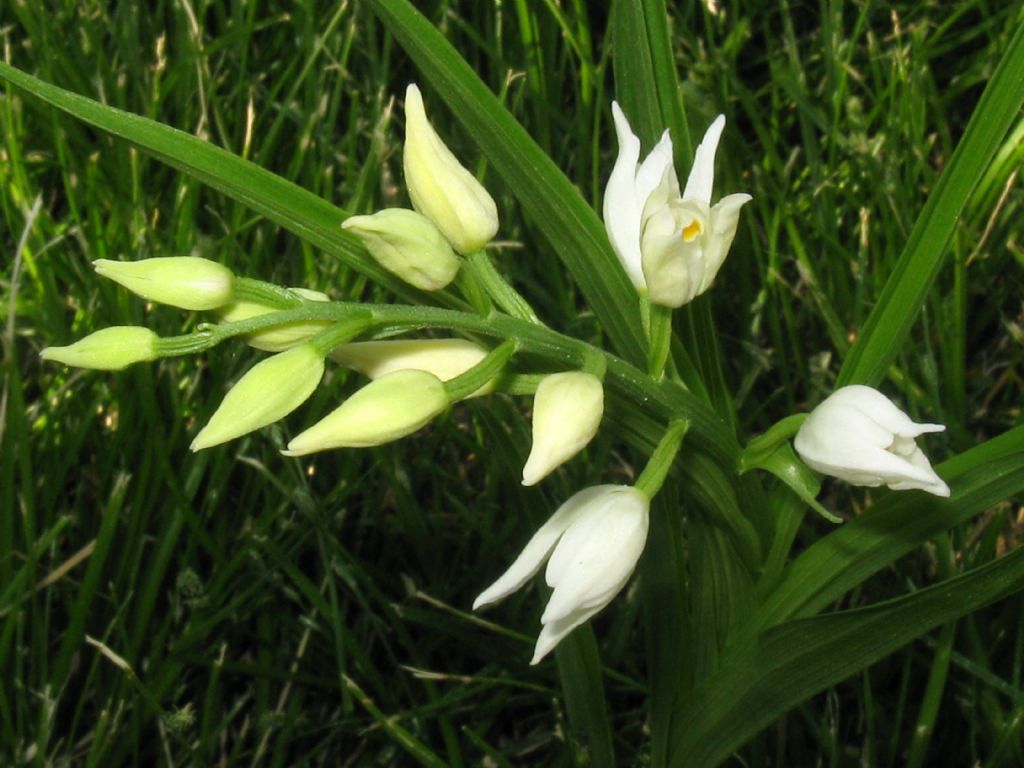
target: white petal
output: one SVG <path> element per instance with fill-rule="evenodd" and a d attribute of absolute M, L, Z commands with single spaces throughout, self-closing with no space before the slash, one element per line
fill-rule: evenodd
<path fill-rule="evenodd" d="M 645 545 L 649 519 L 649 502 L 642 492 L 627 486 L 603 486 L 604 492 L 582 511 L 560 540 L 548 563 L 545 579 L 554 591 L 542 617 L 544 624 L 559 620 L 578 610 L 594 607 L 600 609 L 614 597 L 633 571 Z"/>
<path fill-rule="evenodd" d="M 714 160 L 718 144 L 725 125 L 725 115 L 719 115 L 710 125 L 695 152 L 694 162 L 692 167 L 682 196 L 684 200 L 697 199 L 710 206 L 714 175 Z"/>
<path fill-rule="evenodd" d="M 529 579 L 539 571 L 562 535 L 599 487 L 589 488 L 576 494 L 564 503 L 533 536 L 519 556 L 502 576 L 476 598 L 473 605 L 474 611 L 482 606 L 496 602 L 522 587 Z"/>
<path fill-rule="evenodd" d="M 673 147 L 669 131 L 665 129 L 659 141 L 640 165 L 636 173 L 635 182 L 636 197 L 642 207 L 652 192 L 663 180 L 667 180 L 671 196 L 678 197 L 679 189 L 678 179 L 674 169 Z"/>
<path fill-rule="evenodd" d="M 742 193 L 725 196 L 711 209 L 709 231 L 704 250 L 704 260 L 702 266 L 702 273 L 697 295 L 704 293 L 710 288 L 728 253 L 737 231 L 740 209 L 752 199 L 750 195 Z"/>
<path fill-rule="evenodd" d="M 639 138 L 633 133 L 625 116 L 617 103 L 613 101 L 612 108 L 619 148 L 619 153 L 605 189 L 603 205 L 603 219 L 610 242 L 631 281 L 638 290 L 645 287 L 641 265 L 639 238 L 643 201 L 637 199 L 636 178 L 640 152 Z"/>
<path fill-rule="evenodd" d="M 601 607 L 594 607 L 571 614 L 563 619 L 543 625 L 535 646 L 535 652 L 530 664 L 536 665 L 567 636 L 576 628 L 590 618 L 599 611 Z"/>

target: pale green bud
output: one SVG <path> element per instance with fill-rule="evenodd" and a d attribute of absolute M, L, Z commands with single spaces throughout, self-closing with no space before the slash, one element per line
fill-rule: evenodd
<path fill-rule="evenodd" d="M 160 338 L 148 328 L 132 326 L 114 326 L 97 331 L 68 346 L 48 347 L 41 351 L 40 356 L 45 360 L 51 360 L 75 367 L 102 370 L 120 370 L 136 362 L 151 361 L 157 358 L 156 345 Z"/>
<path fill-rule="evenodd" d="M 324 359 L 312 345 L 304 344 L 262 360 L 245 373 L 226 396 L 207 424 L 194 439 L 190 447 L 196 451 L 229 441 L 281 419 L 305 402 L 317 387 L 324 373 Z"/>
<path fill-rule="evenodd" d="M 443 384 L 434 374 L 415 370 L 404 370 L 391 373 L 373 381 L 355 393 L 326 417 L 293 439 L 284 454 L 295 456 L 341 447 L 367 447 L 388 443 L 417 431 L 444 410 L 449 401 Z"/>
<path fill-rule="evenodd" d="M 93 262 L 97 273 L 116 282 L 138 295 L 152 301 L 189 310 L 207 310 L 219 308 L 232 302 L 233 274 L 229 269 L 218 263 L 200 257 L 161 257 L 130 262 L 101 259 Z"/>
<path fill-rule="evenodd" d="M 433 339 L 411 340 L 403 339 L 347 343 L 337 348 L 330 354 L 332 359 L 369 377 L 375 379 L 395 371 L 414 369 L 431 373 L 442 381 L 448 381 L 465 372 L 480 362 L 487 355 L 487 350 L 469 341 L 461 339 Z M 494 390 L 493 380 L 471 394 L 472 398 Z"/>
<path fill-rule="evenodd" d="M 404 281 L 420 289 L 434 291 L 446 287 L 457 274 L 460 264 L 448 241 L 430 219 L 415 211 L 397 208 L 382 210 L 372 215 L 352 216 L 342 223 L 342 228 L 357 236 L 377 262 Z"/>
<path fill-rule="evenodd" d="M 331 321 L 298 321 L 277 326 L 250 334 L 245 337 L 246 342 L 254 348 L 270 352 L 278 352 L 288 349 L 306 341 L 330 326 Z M 220 318 L 221 322 L 237 322 L 279 311 L 275 308 L 254 302 L 238 301 L 227 306 L 222 312 Z M 300 288 L 290 288 L 291 291 L 310 301 L 325 302 L 329 301 L 329 297 L 322 292 Z"/>
<path fill-rule="evenodd" d="M 406 128 L 403 162 L 406 184 L 414 208 L 432 220 L 456 250 L 464 254 L 472 253 L 484 247 L 496 234 L 498 227 L 497 209 L 494 201 L 487 191 L 466 168 L 462 166 L 434 130 L 425 113 L 421 94 L 415 84 L 407 87 L 405 103 Z"/>
<path fill-rule="evenodd" d="M 582 450 L 596 434 L 602 418 L 604 400 L 602 383 L 596 376 L 581 372 L 565 372 L 546 376 L 541 382 L 535 394 L 532 426 L 533 442 L 531 451 L 523 471 L 522 485 L 533 486 L 556 468 Z"/>

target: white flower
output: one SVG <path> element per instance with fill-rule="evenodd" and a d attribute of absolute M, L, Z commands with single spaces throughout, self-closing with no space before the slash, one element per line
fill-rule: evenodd
<path fill-rule="evenodd" d="M 533 486 L 563 463 L 579 453 L 597 433 L 603 413 L 603 385 L 597 377 L 583 372 L 563 372 L 546 376 L 540 383 L 535 394 L 532 424 L 532 449 L 523 470 L 522 485 Z"/>
<path fill-rule="evenodd" d="M 613 102 L 613 112 L 619 144 L 619 154 L 606 189 L 604 204 L 605 225 L 612 245 L 635 287 L 648 293 L 652 302 L 674 308 L 687 303 L 710 287 L 726 256 L 736 233 L 740 208 L 752 198 L 746 194 L 732 194 L 711 206 L 715 154 L 726 120 L 722 114 L 711 124 L 695 153 L 694 162 L 682 194 L 672 160 L 672 144 L 667 130 L 643 163 L 639 164 L 640 143 L 618 105 Z"/>
<path fill-rule="evenodd" d="M 644 548 L 649 524 L 649 499 L 643 492 L 631 486 L 601 485 L 582 490 L 567 500 L 537 532 L 508 570 L 474 601 L 474 609 L 500 600 L 523 586 L 547 560 L 546 581 L 554 590 L 541 619 L 542 627 L 531 664 L 536 664 L 573 630 L 605 607 L 625 585 L 633 571 Z"/>
<path fill-rule="evenodd" d="M 951 495 L 948 486 L 933 470 L 928 460 L 913 440 L 921 434 L 944 431 L 944 425 L 915 423 L 886 397 L 875 389 L 860 385 L 841 387 L 812 411 L 796 435 L 794 446 L 799 455 L 812 469 L 837 477 L 853 484 L 873 487 L 884 485 L 895 490 L 918 489 L 943 497 Z"/>

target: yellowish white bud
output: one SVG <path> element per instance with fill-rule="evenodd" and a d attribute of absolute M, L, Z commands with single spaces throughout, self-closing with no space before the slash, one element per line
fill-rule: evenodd
<path fill-rule="evenodd" d="M 342 228 L 357 236 L 377 262 L 386 269 L 413 286 L 430 291 L 440 290 L 448 285 L 457 274 L 460 263 L 447 239 L 429 218 L 415 211 L 398 208 L 383 209 L 372 215 L 352 216 L 342 223 Z"/>
<path fill-rule="evenodd" d="M 498 227 L 497 209 L 493 198 L 468 170 L 462 166 L 434 130 L 426 116 L 420 91 L 414 84 L 407 87 L 405 102 L 406 129 L 403 161 L 406 184 L 414 208 L 432 221 L 457 251 L 467 255 L 482 248 L 496 235 Z"/>
<path fill-rule="evenodd" d="M 573 457 L 587 445 L 597 432 L 603 415 L 603 385 L 597 377 L 584 372 L 564 372 L 545 377 L 538 387 L 534 400 L 532 430 L 533 438 L 532 449 L 523 471 L 522 485 L 534 485 L 563 463 Z"/>
<path fill-rule="evenodd" d="M 460 375 L 479 363 L 487 355 L 487 350 L 469 341 L 461 339 L 429 339 L 413 340 L 402 339 L 348 343 L 339 347 L 330 354 L 332 359 L 373 379 L 401 370 L 417 370 L 429 372 L 442 381 L 447 381 Z M 494 390 L 493 380 L 472 394 L 472 398 Z"/>
<path fill-rule="evenodd" d="M 116 282 L 138 295 L 152 301 L 189 310 L 210 310 L 229 304 L 232 300 L 233 274 L 229 269 L 218 263 L 200 257 L 161 257 L 129 262 L 102 259 L 92 262 L 97 273 Z"/>
<path fill-rule="evenodd" d="M 250 334 L 245 337 L 248 344 L 254 348 L 270 352 L 279 352 L 305 342 L 331 325 L 330 321 L 299 321 L 270 328 Z M 227 306 L 222 312 L 220 318 L 222 322 L 237 322 L 278 311 L 272 307 L 252 302 L 238 301 Z M 290 288 L 291 291 L 310 301 L 325 302 L 329 301 L 329 297 L 322 292 L 300 288 Z"/>
<path fill-rule="evenodd" d="M 229 441 L 281 419 L 301 405 L 316 389 L 324 373 L 324 359 L 311 344 L 303 344 L 262 360 L 245 373 L 228 393 L 207 424 L 194 439 L 190 447 L 196 451 Z"/>
<path fill-rule="evenodd" d="M 114 326 L 97 331 L 68 346 L 48 347 L 40 352 L 41 359 L 54 361 L 75 367 L 102 370 L 120 370 L 134 363 L 154 360 L 157 356 L 156 347 L 159 337 L 148 328 L 132 326 Z"/>
<path fill-rule="evenodd" d="M 360 389 L 326 417 L 293 439 L 284 454 L 294 456 L 343 447 L 366 447 L 385 444 L 417 431 L 447 407 L 448 399 L 443 382 L 432 374 L 416 370 L 402 370 L 385 375 Z"/>

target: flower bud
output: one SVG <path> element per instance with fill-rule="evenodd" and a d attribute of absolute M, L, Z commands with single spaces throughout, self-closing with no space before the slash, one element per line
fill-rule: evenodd
<path fill-rule="evenodd" d="M 136 362 L 151 361 L 157 358 L 156 344 L 159 340 L 158 336 L 148 328 L 132 326 L 114 326 L 97 331 L 68 346 L 48 347 L 39 352 L 42 359 L 59 362 L 75 367 L 102 370 L 120 370 Z"/>
<path fill-rule="evenodd" d="M 432 339 L 410 340 L 404 339 L 347 343 L 331 352 L 331 359 L 374 379 L 395 371 L 412 369 L 431 373 L 442 381 L 447 381 L 467 371 L 481 361 L 488 354 L 485 349 L 469 341 L 461 339 Z M 470 395 L 474 397 L 493 391 L 494 384 L 493 380 Z"/>
<path fill-rule="evenodd" d="M 97 273 L 116 282 L 138 295 L 152 301 L 189 310 L 207 310 L 219 308 L 232 302 L 233 274 L 229 269 L 218 263 L 200 257 L 162 257 L 130 262 L 102 259 L 92 262 Z"/>
<path fill-rule="evenodd" d="M 483 248 L 496 234 L 498 227 L 497 209 L 494 200 L 469 171 L 461 165 L 434 130 L 425 113 L 419 88 L 411 84 L 407 89 L 405 102 L 406 130 L 403 161 L 406 184 L 414 208 L 432 221 L 457 251 L 464 254 L 469 254 Z"/>
<path fill-rule="evenodd" d="M 546 581 L 553 591 L 542 617 L 542 627 L 531 664 L 536 664 L 573 630 L 605 607 L 623 588 L 634 570 L 645 545 L 649 523 L 649 499 L 642 491 L 630 486 L 602 485 L 584 489 L 568 499 L 536 533 L 506 572 L 493 584 L 476 598 L 473 609 L 498 601 L 522 587 L 547 562 Z"/>
<path fill-rule="evenodd" d="M 531 452 L 523 470 L 523 485 L 532 486 L 585 447 L 597 432 L 603 413 L 603 389 L 601 381 L 591 374 L 580 372 L 565 372 L 547 376 L 541 382 L 535 394 L 532 426 L 533 440 Z"/>
<path fill-rule="evenodd" d="M 342 228 L 358 237 L 377 262 L 404 281 L 422 290 L 435 291 L 446 287 L 457 274 L 460 264 L 448 241 L 430 219 L 415 211 L 398 208 L 383 209 L 373 215 L 353 216 L 342 223 Z"/>
<path fill-rule="evenodd" d="M 368 447 L 390 442 L 417 431 L 447 407 L 448 399 L 443 382 L 432 374 L 416 370 L 403 370 L 387 374 L 363 387 L 327 416 L 293 439 L 284 454 L 295 456 L 341 447 Z"/>
<path fill-rule="evenodd" d="M 249 334 L 244 338 L 251 347 L 270 352 L 278 352 L 288 349 L 306 341 L 330 326 L 330 321 L 317 321 L 313 320 L 288 323 Z M 220 316 L 220 321 L 225 323 L 237 322 L 275 312 L 280 310 L 265 305 L 246 301 L 236 301 L 224 308 Z M 310 301 L 325 302 L 329 301 L 329 297 L 322 292 L 301 288 L 290 288 L 291 291 Z"/>
<path fill-rule="evenodd" d="M 873 487 L 884 485 L 895 490 L 918 489 L 943 497 L 951 495 L 948 486 L 935 472 L 914 439 L 922 434 L 943 431 L 946 427 L 936 424 L 917 424 L 880 392 L 867 386 L 852 385 L 838 389 L 811 412 L 801 426 L 794 440 L 794 447 L 805 463 L 816 471 L 837 477 L 852 484 Z"/>
<path fill-rule="evenodd" d="M 196 451 L 229 441 L 281 419 L 301 405 L 316 389 L 324 373 L 324 359 L 312 345 L 303 344 L 262 360 L 245 373 L 227 394 L 219 407 L 191 444 L 191 450 Z"/>

